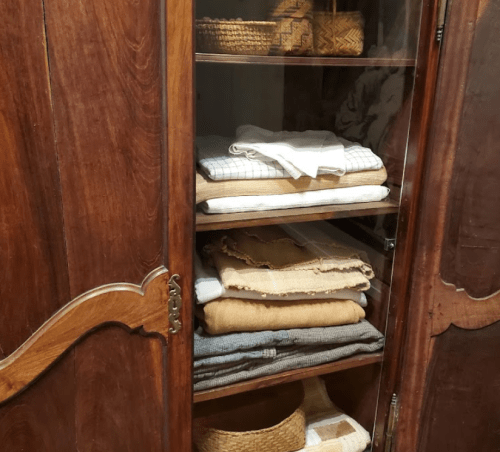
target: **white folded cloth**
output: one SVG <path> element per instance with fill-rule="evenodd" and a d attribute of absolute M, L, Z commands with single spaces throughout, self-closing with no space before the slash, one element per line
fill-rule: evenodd
<path fill-rule="evenodd" d="M 346 168 L 344 153 L 344 147 L 333 132 L 308 130 L 303 132 L 292 132 L 286 131 L 274 132 L 251 125 L 242 125 L 236 129 L 236 140 L 229 148 L 230 153 L 236 155 L 244 155 L 250 159 L 255 159 L 267 162 L 277 160 L 295 180 L 304 174 L 313 178 L 317 176 L 319 168 L 329 173 L 341 176 L 345 174 Z"/>
<path fill-rule="evenodd" d="M 352 418 L 348 416 L 333 404 L 328 395 L 324 381 L 317 377 L 303 380 L 305 398 L 302 407 L 306 416 L 306 440 L 305 447 L 297 452 L 364 452 L 371 442 L 369 433 L 357 422 Z"/>
<path fill-rule="evenodd" d="M 305 293 L 299 293 L 282 296 L 267 295 L 263 298 L 262 294 L 254 291 L 225 289 L 215 268 L 203 264 L 199 256 L 195 254 L 195 282 L 194 284 L 197 304 L 204 304 L 219 298 L 236 298 L 258 300 L 281 301 L 315 299 L 348 299 L 356 302 L 363 307 L 367 307 L 367 302 L 366 295 L 362 292 L 346 289 L 330 293 L 312 295 Z"/>
<path fill-rule="evenodd" d="M 244 155 L 231 155 L 228 150 L 234 140 L 225 137 L 215 136 L 198 137 L 196 141 L 197 149 L 197 161 L 199 166 L 208 177 L 213 180 L 290 178 L 292 176 L 276 161 L 264 161 L 253 159 L 249 159 Z M 347 173 L 360 171 L 377 170 L 383 167 L 383 161 L 369 149 L 339 137 L 339 141 L 344 145 L 345 169 Z M 320 167 L 317 174 L 327 174 Z"/>
<path fill-rule="evenodd" d="M 387 197 L 389 193 L 389 189 L 387 187 L 375 185 L 360 186 L 286 194 L 230 197 L 222 198 L 208 200 L 199 204 L 203 211 L 210 214 L 243 212 L 306 207 L 326 205 L 332 205 L 358 203 L 379 201 Z"/>

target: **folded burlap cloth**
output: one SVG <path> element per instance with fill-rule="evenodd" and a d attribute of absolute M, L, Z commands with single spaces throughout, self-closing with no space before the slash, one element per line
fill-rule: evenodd
<path fill-rule="evenodd" d="M 203 321 L 205 330 L 211 334 L 221 334 L 233 332 L 276 330 L 333 326 L 357 323 L 365 317 L 365 312 L 358 304 L 350 300 L 315 300 L 293 301 L 260 301 L 227 298 L 214 300 L 198 310 L 198 315 Z"/>
<path fill-rule="evenodd" d="M 236 229 L 215 234 L 211 242 L 203 248 L 212 258 L 225 288 L 251 290 L 266 294 L 319 293 L 328 293 L 342 289 L 367 290 L 370 286 L 369 279 L 375 277 L 371 267 L 367 262 L 366 255 L 362 252 L 336 242 L 312 224 L 303 224 Z"/>

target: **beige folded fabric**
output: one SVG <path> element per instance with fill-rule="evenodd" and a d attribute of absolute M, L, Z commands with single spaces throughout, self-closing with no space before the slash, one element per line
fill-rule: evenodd
<path fill-rule="evenodd" d="M 275 330 L 298 328 L 307 328 L 333 326 L 356 323 L 365 317 L 365 312 L 358 304 L 350 300 L 310 300 L 289 302 L 285 301 L 254 301 L 229 298 L 225 299 L 218 299 L 204 305 L 201 317 L 205 324 L 205 330 L 210 334 L 222 334 L 232 332 Z"/>
<path fill-rule="evenodd" d="M 199 172 L 196 173 L 196 204 L 212 199 L 222 198 L 230 196 L 241 196 L 295 193 L 328 189 L 350 187 L 364 185 L 381 185 L 387 180 L 387 173 L 385 167 L 378 170 L 364 171 L 348 173 L 342 176 L 328 175 L 320 175 L 316 178 L 304 177 L 297 179 L 258 179 L 240 180 L 214 181 Z"/>
<path fill-rule="evenodd" d="M 330 293 L 337 290 L 350 289 L 361 291 L 368 290 L 370 286 L 369 279 L 373 277 L 372 269 L 354 268 L 343 270 L 318 271 L 318 269 L 278 270 L 263 268 L 258 268 L 247 265 L 244 261 L 220 252 L 216 252 L 212 254 L 213 261 L 219 273 L 223 284 L 226 289 L 252 290 L 263 294 L 284 295 L 302 292 L 310 295 L 320 293 Z"/>
<path fill-rule="evenodd" d="M 326 239 L 313 226 L 306 225 L 299 225 L 287 226 L 289 233 L 279 226 L 270 226 L 238 229 L 217 233 L 212 241 L 204 250 L 210 253 L 219 252 L 241 259 L 249 266 L 285 270 L 305 270 L 309 269 L 321 271 L 342 270 L 357 268 L 368 276 L 372 274 L 371 266 L 366 263 L 366 256 L 353 248 L 337 243 L 330 238 Z"/>

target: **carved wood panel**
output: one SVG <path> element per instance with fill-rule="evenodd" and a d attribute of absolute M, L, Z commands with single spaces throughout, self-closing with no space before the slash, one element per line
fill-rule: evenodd
<path fill-rule="evenodd" d="M 75 421 L 74 415 L 75 405 L 74 355 L 72 351 L 64 356 L 55 364 L 49 372 L 13 400 L 1 405 L 0 412 L 0 450 L 12 452 L 36 451 L 47 452 L 51 451 L 64 452 L 77 452 Z"/>
<path fill-rule="evenodd" d="M 19 346 L 53 313 L 70 299 L 63 228 L 60 185 L 54 139 L 53 122 L 45 41 L 42 0 L 21 0 L 17 2 L 1 2 L 0 7 L 0 236 L 0 358 L 8 355 Z"/>
<path fill-rule="evenodd" d="M 445 339 L 460 331 L 460 337 L 475 337 L 476 331 L 467 332 L 459 330 L 454 325 L 471 330 L 487 327 L 500 320 L 500 294 L 494 295 L 482 302 L 470 297 L 492 294 L 499 267 L 495 255 L 498 243 L 500 224 L 495 224 L 498 194 L 487 190 L 496 186 L 486 165 L 496 168 L 497 158 L 487 147 L 488 142 L 499 130 L 498 116 L 491 112 L 498 108 L 493 104 L 498 97 L 498 80 L 500 68 L 496 54 L 500 48 L 497 42 L 500 0 L 450 0 L 448 6 L 445 33 L 441 51 L 439 75 L 424 185 L 421 199 L 418 244 L 414 262 L 407 331 L 406 353 L 398 391 L 400 398 L 399 420 L 395 442 L 396 450 L 402 452 L 417 450 L 419 436 L 427 437 L 420 450 L 443 450 L 444 431 L 449 431 L 454 422 L 447 423 L 445 412 L 451 411 L 450 403 L 433 388 L 447 380 L 442 392 L 454 397 L 453 417 L 463 413 L 463 420 L 458 437 L 471 439 L 476 423 L 466 421 L 468 407 L 474 397 L 463 393 L 464 383 L 475 370 L 462 368 L 462 363 L 473 362 L 471 355 L 486 356 L 498 355 L 498 339 L 488 334 L 473 349 L 458 338 L 455 345 Z M 483 402 L 481 416 L 499 416 L 492 405 Z M 486 384 L 496 363 L 481 362 Z M 452 450 L 489 450 L 464 446 L 470 443 L 455 444 L 451 438 Z M 424 403 L 433 393 L 433 409 Z M 435 429 L 433 424 L 435 415 L 440 418 Z M 481 372 L 473 374 L 481 381 Z"/>
<path fill-rule="evenodd" d="M 45 12 L 55 128 L 60 168 L 71 299 L 104 284 L 125 282 L 139 284 L 151 270 L 163 264 L 162 150 L 163 145 L 162 86 L 164 82 L 162 71 L 162 54 L 161 3 L 155 0 L 135 1 L 100 1 L 70 2 L 62 0 L 45 0 Z M 157 346 L 146 345 L 139 339 L 114 328 L 106 328 L 75 348 L 75 375 L 76 381 L 75 408 L 76 442 L 80 451 L 123 450 L 141 450 L 145 444 L 150 451 L 159 451 L 165 449 L 163 428 L 165 424 L 163 392 L 158 392 L 157 381 L 162 380 L 166 354 L 158 352 Z M 151 409 L 135 397 L 127 399 L 142 381 L 143 399 L 153 401 Z M 106 378 L 114 380 L 111 387 L 121 390 L 102 390 Z M 136 434 L 139 416 L 145 428 L 141 435 Z M 116 427 L 105 420 L 111 417 L 117 421 Z"/>
<path fill-rule="evenodd" d="M 452 326 L 447 331 L 436 337 L 434 350 L 430 364 L 422 414 L 423 424 L 420 434 L 418 452 L 440 452 L 448 449 L 457 452 L 482 451 L 497 451 L 500 445 L 500 359 L 500 321 L 493 325 L 477 330 L 465 330 Z"/>
<path fill-rule="evenodd" d="M 60 185 L 54 136 L 43 6 L 42 0 L 21 0 L 14 2 L 0 1 L 0 329 L 0 359 L 10 355 L 55 312 L 70 299 L 69 283 L 65 245 Z M 36 388 L 29 389 L 14 400 L 0 406 L 0 449 L 13 452 L 42 450 L 68 452 L 76 452 L 74 414 L 74 354 L 70 352 Z"/>
<path fill-rule="evenodd" d="M 20 347 L 8 357 L 0 361 L 0 403 L 13 396 L 34 380 L 79 339 L 96 327 L 108 323 L 120 323 L 132 329 L 138 328 L 147 333 L 158 333 L 166 339 L 170 327 L 167 314 L 169 301 L 167 272 L 165 268 L 159 268 L 150 274 L 141 286 L 129 284 L 112 284 L 95 289 L 78 297 L 67 304 L 53 316 Z"/>
<path fill-rule="evenodd" d="M 441 263 L 441 276 L 446 283 L 453 284 L 458 289 L 464 289 L 469 296 L 475 298 L 487 298 L 500 290 L 500 153 L 497 148 L 500 138 L 500 127 L 498 127 L 498 118 L 500 114 L 500 91 L 498 87 L 498 78 L 500 74 L 500 2 L 492 0 L 484 3 L 485 11 L 476 29 L 472 54 L 469 61 L 470 69 L 468 76 L 469 80 L 461 119 L 459 126 L 447 208 Z"/>

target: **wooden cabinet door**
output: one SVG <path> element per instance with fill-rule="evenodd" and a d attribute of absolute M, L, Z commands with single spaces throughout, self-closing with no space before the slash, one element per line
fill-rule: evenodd
<path fill-rule="evenodd" d="M 0 325 L 0 448 L 11 451 L 176 451 L 191 450 L 191 307 L 193 214 L 192 135 L 192 37 L 191 2 L 113 1 L 22 0 L 0 4 L 0 241 L 1 282 Z M 169 301 L 178 302 L 178 290 L 182 299 L 182 309 L 169 319 Z M 176 274 L 181 276 L 168 286 L 169 279 Z"/>
<path fill-rule="evenodd" d="M 408 337 L 399 394 L 400 407 L 395 442 L 397 451 L 431 452 L 444 450 L 497 452 L 500 444 L 500 155 L 498 144 L 500 139 L 500 0 L 449 0 L 433 120 L 429 144 L 429 155 L 421 202 L 421 217 L 408 320 Z"/>

